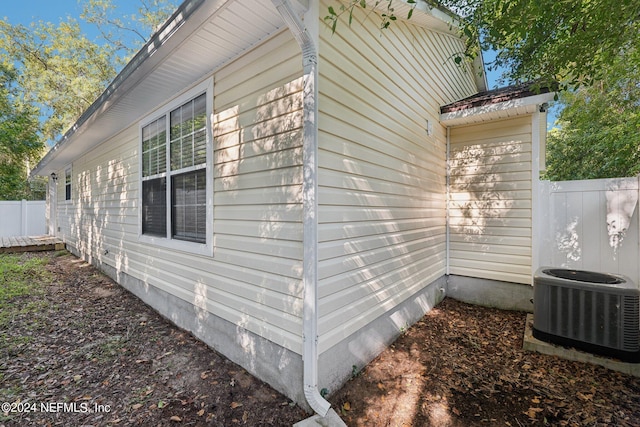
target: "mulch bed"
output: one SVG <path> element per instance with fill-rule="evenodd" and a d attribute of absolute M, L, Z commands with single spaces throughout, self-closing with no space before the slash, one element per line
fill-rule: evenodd
<path fill-rule="evenodd" d="M 23 412 L 0 413 L 0 426 L 234 426 L 288 426 L 308 416 L 289 400 L 168 321 L 92 267 L 70 255 L 56 256 L 50 253 L 28 255 L 50 257 L 51 280 L 45 290 L 46 309 L 14 318 L 7 333 L 21 344 L 0 345 L 0 402 L 21 403 Z M 542 425 L 577 426 L 640 426 L 640 379 L 595 366 L 522 351 L 525 314 L 482 308 L 447 299 L 415 325 L 402 333 L 398 340 L 328 399 L 348 426 L 519 426 Z M 25 405 L 37 404 L 36 411 L 26 411 Z M 29 304 L 28 300 L 16 300 L 15 304 Z"/>
<path fill-rule="evenodd" d="M 446 299 L 405 333 L 329 400 L 349 426 L 503 426 L 640 426 L 640 379 L 596 366 L 528 352 L 522 349 L 526 314 L 478 307 Z"/>

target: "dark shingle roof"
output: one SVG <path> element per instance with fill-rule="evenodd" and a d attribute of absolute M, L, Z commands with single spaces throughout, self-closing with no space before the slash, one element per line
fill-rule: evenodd
<path fill-rule="evenodd" d="M 540 87 L 529 82 L 524 84 L 514 85 L 477 93 L 477 94 L 468 97 L 443 106 L 441 106 L 441 114 L 449 113 L 497 103 L 551 92 L 550 87 Z"/>

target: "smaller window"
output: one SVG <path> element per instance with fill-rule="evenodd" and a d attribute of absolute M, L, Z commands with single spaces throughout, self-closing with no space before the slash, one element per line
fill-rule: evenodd
<path fill-rule="evenodd" d="M 65 200 L 71 200 L 71 169 L 67 169 L 65 172 Z"/>

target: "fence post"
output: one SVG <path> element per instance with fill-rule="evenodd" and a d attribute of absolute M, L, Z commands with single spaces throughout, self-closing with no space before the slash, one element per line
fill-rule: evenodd
<path fill-rule="evenodd" d="M 21 236 L 26 236 L 27 234 L 28 215 L 27 206 L 27 202 L 24 198 L 21 201 Z"/>
<path fill-rule="evenodd" d="M 552 242 L 552 235 L 551 231 L 552 217 L 550 214 L 551 205 L 550 200 L 550 181 L 541 179 L 539 189 L 539 201 L 538 208 L 540 213 L 538 218 L 538 222 L 533 226 L 537 227 L 534 229 L 538 235 L 538 245 L 535 253 L 537 260 L 536 269 L 541 266 L 551 264 L 550 250 Z"/>

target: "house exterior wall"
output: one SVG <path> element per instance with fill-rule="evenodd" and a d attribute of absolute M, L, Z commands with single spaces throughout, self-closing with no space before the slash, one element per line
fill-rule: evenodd
<path fill-rule="evenodd" d="M 477 92 L 472 72 L 460 69 L 453 62 L 452 55 L 463 48 L 459 38 L 399 21 L 394 22 L 389 29 L 381 31 L 373 18 L 367 19 L 357 8 L 353 23 L 341 22 L 335 35 L 323 24 L 320 31 L 319 93 L 319 352 L 331 369 L 321 370 L 321 379 L 349 374 L 353 365 L 363 365 L 375 355 L 375 346 L 380 343 L 388 344 L 405 327 L 418 319 L 444 296 L 439 279 L 445 275 L 446 129 L 438 123 L 440 105 Z M 437 292 L 427 291 L 429 285 L 438 282 Z M 411 300 L 412 308 L 399 310 Z M 424 298 L 412 299 L 423 293 Z"/>
<path fill-rule="evenodd" d="M 532 248 L 532 118 L 530 114 L 520 117 L 498 121 L 450 128 L 450 274 L 515 283 L 531 284 Z"/>
<path fill-rule="evenodd" d="M 212 257 L 149 244 L 140 240 L 140 125 L 138 121 L 69 165 L 72 175 L 71 201 L 66 201 L 64 179 L 57 183 L 58 232 L 75 253 L 98 265 L 126 287 L 176 323 L 299 402 L 303 401 L 301 357 L 302 349 L 302 71 L 300 50 L 288 31 L 282 31 L 227 65 L 202 78 L 213 80 L 213 113 L 211 119 L 213 192 Z M 399 21 L 383 32 L 358 10 L 351 28 L 345 21 L 334 35 L 321 23 L 319 54 L 319 228 L 319 339 L 321 387 L 340 384 L 351 374 L 353 365 L 364 365 L 389 342 L 443 298 L 446 287 L 447 129 L 438 122 L 440 106 L 477 92 L 474 72 L 457 67 L 452 56 L 465 48 L 458 36 Z M 464 128 L 452 130 L 460 148 L 473 145 L 475 131 L 489 132 L 483 144 L 526 146 L 522 141 L 507 144 L 491 125 L 477 125 L 466 138 Z M 518 228 L 521 217 L 505 218 L 510 227 Z M 499 172 L 502 179 L 512 179 L 506 169 Z M 151 116 L 153 111 L 139 111 L 140 118 Z M 176 97 L 192 87 L 176 88 Z M 455 274 L 464 274 L 463 266 L 454 266 Z M 329 5 L 320 3 L 320 13 Z M 453 248 L 453 255 L 464 251 Z"/>
<path fill-rule="evenodd" d="M 99 266 L 170 319 L 210 344 L 216 344 L 215 327 L 232 342 L 227 348 L 214 347 L 290 396 L 298 394 L 303 401 L 300 361 L 287 362 L 287 358 L 300 360 L 302 327 L 301 322 L 302 229 L 301 186 L 302 69 L 299 49 L 289 32 L 283 31 L 205 79 L 214 79 L 212 116 L 214 193 L 213 256 L 199 255 L 140 242 L 140 125 L 137 121 L 122 132 L 72 163 L 72 198 L 65 201 L 64 180 L 58 179 L 57 189 L 59 234 L 75 253 Z M 281 350 L 278 355 L 256 354 L 264 345 L 264 338 Z M 271 365 L 272 379 L 261 375 L 257 366 L 265 362 Z M 151 111 L 140 111 L 140 117 L 150 115 Z M 178 88 L 177 96 L 188 88 Z M 285 372 L 290 365 L 293 372 Z"/>

